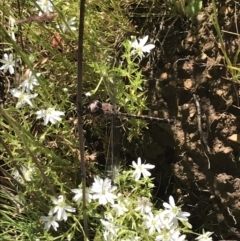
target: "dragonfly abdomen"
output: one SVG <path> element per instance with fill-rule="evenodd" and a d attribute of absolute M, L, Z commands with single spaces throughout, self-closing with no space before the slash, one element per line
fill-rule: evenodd
<path fill-rule="evenodd" d="M 95 100 L 88 106 L 88 110 L 91 115 L 96 116 L 110 117 L 117 116 L 125 116 L 131 118 L 139 119 L 149 121 L 154 121 L 159 123 L 174 124 L 172 125 L 176 124 L 176 120 L 172 119 L 169 119 L 154 117 L 142 115 L 138 115 L 120 112 L 115 110 L 114 106 L 108 103 L 101 103 L 100 101 L 96 100 Z"/>
<path fill-rule="evenodd" d="M 148 116 L 142 115 L 129 114 L 127 113 L 117 112 L 116 114 L 119 116 L 125 116 L 131 118 L 139 119 L 141 120 L 152 121 L 160 123 L 173 124 L 173 125 L 176 124 L 176 120 L 172 119 L 161 118 Z"/>

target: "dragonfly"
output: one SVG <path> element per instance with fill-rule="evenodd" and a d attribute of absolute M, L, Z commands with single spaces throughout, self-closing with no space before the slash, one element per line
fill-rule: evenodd
<path fill-rule="evenodd" d="M 115 138 L 120 135 L 118 134 L 117 133 L 118 129 L 114 126 L 114 118 L 117 117 L 122 117 L 133 118 L 142 120 L 151 121 L 159 123 L 163 123 L 173 125 L 177 124 L 175 119 L 170 119 L 154 117 L 143 115 L 138 115 L 126 113 L 118 111 L 116 107 L 113 105 L 109 103 L 102 102 L 98 100 L 93 100 L 88 106 L 87 110 L 88 114 L 89 114 L 95 118 L 96 117 L 101 117 L 112 120 L 111 121 L 111 130 L 110 139 L 109 144 L 110 142 L 110 147 L 108 148 L 111 150 L 107 153 L 112 153 L 109 155 L 107 155 L 106 160 L 106 165 L 105 172 L 106 170 L 106 175 L 113 180 L 114 180 L 117 175 L 119 171 L 119 161 L 116 154 L 117 146 Z"/>
<path fill-rule="evenodd" d="M 113 104 L 107 103 L 103 103 L 98 100 L 95 100 L 89 104 L 88 108 L 88 112 L 93 116 L 98 117 L 96 116 L 108 117 L 117 116 L 115 117 L 123 116 L 131 118 L 139 119 L 143 120 L 152 121 L 160 123 L 170 124 L 174 125 L 176 124 L 176 120 L 174 119 L 170 119 L 154 117 L 142 115 L 138 115 L 121 112 L 117 111 Z"/>

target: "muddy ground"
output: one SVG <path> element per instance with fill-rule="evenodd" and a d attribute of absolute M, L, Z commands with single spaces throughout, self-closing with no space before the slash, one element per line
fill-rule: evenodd
<path fill-rule="evenodd" d="M 214 232 L 214 240 L 240 240 L 240 143 L 238 136 L 240 124 L 239 82 L 235 82 L 226 67 L 226 62 L 220 47 L 216 32 L 209 18 L 212 11 L 210 2 L 204 0 L 203 9 L 193 21 L 183 17 L 178 18 L 168 14 L 143 20 L 133 19 L 133 23 L 141 29 L 144 25 L 144 34 L 150 36 L 151 40 L 155 42 L 156 48 L 148 60 L 143 60 L 143 66 L 148 80 L 145 86 L 148 91 L 148 102 L 152 113 L 163 117 L 177 117 L 177 124 L 173 126 L 162 125 L 150 123 L 149 129 L 145 131 L 141 146 L 138 151 L 133 147 L 128 153 L 141 153 L 148 161 L 157 165 L 154 175 L 156 179 L 156 197 L 165 200 L 172 193 L 184 207 L 183 209 L 191 213 L 190 221 L 193 225 L 193 229 L 199 231 L 204 230 Z M 229 58 L 233 59 L 240 45 L 239 33 L 240 29 L 240 5 L 238 1 L 221 1 L 217 3 L 218 9 L 218 19 L 222 32 L 225 45 Z M 240 64 L 240 54 L 236 63 Z M 154 8 L 159 12 L 159 8 Z"/>

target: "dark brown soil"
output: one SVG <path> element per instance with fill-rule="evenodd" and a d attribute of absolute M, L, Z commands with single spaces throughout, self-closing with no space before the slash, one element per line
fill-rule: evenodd
<path fill-rule="evenodd" d="M 145 132 L 141 154 L 149 161 L 158 166 L 155 173 L 157 189 L 156 196 L 166 200 L 171 193 L 180 203 L 185 205 L 183 209 L 188 210 L 191 214 L 191 221 L 194 230 L 201 232 L 202 228 L 214 232 L 214 240 L 240 240 L 240 147 L 238 137 L 240 122 L 239 85 L 240 78 L 235 82 L 226 67 L 226 62 L 219 46 L 218 38 L 215 29 L 210 20 L 208 14 L 212 14 L 211 4 L 205 1 L 203 9 L 194 20 L 187 20 L 186 18 L 166 15 L 148 20 L 140 26 L 146 26 L 143 32 L 156 42 L 156 49 L 150 57 L 150 63 L 143 63 L 148 80 L 145 86 L 148 90 L 148 100 L 151 111 L 165 117 L 177 117 L 177 125 L 173 126 L 150 124 L 149 130 Z M 240 5 L 238 1 L 218 1 L 218 18 L 228 56 L 233 61 L 234 55 L 238 50 L 240 43 L 239 33 L 240 29 Z M 134 19 L 136 25 L 140 27 L 139 19 Z M 238 65 L 240 60 L 238 55 Z"/>

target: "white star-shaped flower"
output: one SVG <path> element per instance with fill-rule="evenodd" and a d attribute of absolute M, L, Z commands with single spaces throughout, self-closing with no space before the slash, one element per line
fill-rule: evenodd
<path fill-rule="evenodd" d="M 159 233 L 161 233 L 161 226 L 162 226 L 160 218 L 159 220 L 159 215 L 155 215 L 151 212 L 149 212 L 147 216 L 146 214 L 144 217 L 145 220 L 144 225 L 146 229 L 148 229 L 149 234 L 151 235 L 157 231 Z"/>
<path fill-rule="evenodd" d="M 51 2 L 52 1 L 46 0 L 39 0 L 36 2 L 42 11 L 41 12 L 40 10 L 38 15 L 40 16 L 44 13 L 49 14 L 51 12 L 53 12 L 53 6 Z M 39 10 L 39 8 L 36 8 L 36 10 Z"/>
<path fill-rule="evenodd" d="M 56 213 L 57 219 L 58 221 L 62 221 L 62 220 L 66 221 L 67 219 L 67 212 L 75 212 L 76 210 L 76 209 L 66 204 L 65 199 L 63 195 L 59 195 L 57 199 L 53 197 L 52 200 L 53 204 L 57 205 L 49 211 L 49 215 L 52 215 Z"/>
<path fill-rule="evenodd" d="M 164 202 L 163 205 L 164 206 L 166 210 L 164 212 L 168 213 L 169 211 L 169 213 L 174 215 L 174 217 L 182 221 L 188 221 L 188 219 L 187 217 L 191 216 L 190 215 L 190 213 L 186 212 L 182 212 L 180 207 L 177 207 L 175 204 L 175 202 L 172 196 L 169 196 L 169 203 Z M 176 221 L 178 220 L 173 220 L 173 222 L 174 222 L 176 226 L 177 225 Z"/>
<path fill-rule="evenodd" d="M 82 193 L 83 195 L 82 191 L 83 192 L 81 188 L 77 189 L 71 189 L 72 192 L 76 194 L 75 195 L 72 199 L 73 201 L 77 203 L 77 205 L 80 205 L 80 203 L 82 199 Z M 91 202 L 92 198 L 92 194 L 91 196 L 90 192 L 88 188 L 86 188 L 86 202 Z"/>
<path fill-rule="evenodd" d="M 133 177 L 134 177 L 136 182 L 137 181 L 140 179 L 141 175 L 141 174 L 145 177 L 151 176 L 151 174 L 148 170 L 148 169 L 152 169 L 156 166 L 149 164 L 143 164 L 141 163 L 141 159 L 139 156 L 138 161 L 138 162 L 137 164 L 134 160 L 132 163 L 133 167 L 135 170 L 133 173 Z"/>
<path fill-rule="evenodd" d="M 33 71 L 29 71 L 28 77 L 18 86 L 21 87 L 24 91 L 28 92 L 33 90 L 34 86 L 38 86 L 39 85 L 38 81 L 36 77 L 38 77 L 42 74 L 39 73 L 36 73 L 35 75 L 31 72 Z"/>
<path fill-rule="evenodd" d="M 145 45 L 148 39 L 148 35 L 143 38 L 138 40 L 136 39 L 132 42 L 130 42 L 133 49 L 131 52 L 131 54 L 138 54 L 140 58 L 144 57 L 144 53 L 150 53 L 150 52 L 154 47 L 155 49 L 155 45 L 153 44 L 149 44 Z"/>
<path fill-rule="evenodd" d="M 40 110 L 36 112 L 37 117 L 36 118 L 38 119 L 43 118 L 44 120 L 44 125 L 47 125 L 49 121 L 50 122 L 53 124 L 55 124 L 57 122 L 62 120 L 61 115 L 64 115 L 64 112 L 60 111 L 57 111 L 53 108 L 49 108 L 45 110 Z"/>
<path fill-rule="evenodd" d="M 165 230 L 167 229 L 163 230 L 162 231 L 156 238 L 155 241 L 185 241 L 186 235 L 181 235 L 181 232 L 180 234 L 179 230 L 172 229 L 168 230 L 169 229 Z"/>
<path fill-rule="evenodd" d="M 97 177 L 94 178 L 94 182 L 91 188 L 91 191 L 93 199 L 98 199 L 100 205 L 106 205 L 108 202 L 112 204 L 114 203 L 114 199 L 118 198 L 117 197 L 113 192 L 117 189 L 117 187 L 111 185 L 111 180 L 107 178 L 105 179 L 104 180 L 97 176 Z"/>
<path fill-rule="evenodd" d="M 33 105 L 30 99 L 34 98 L 39 95 L 36 93 L 34 94 L 24 93 L 24 90 L 19 90 L 15 88 L 13 89 L 11 89 L 10 92 L 13 96 L 19 99 L 16 105 L 16 108 L 20 108 L 27 103 L 28 104 L 32 107 Z"/>
<path fill-rule="evenodd" d="M 210 232 L 206 232 L 206 234 L 203 229 L 203 234 L 197 237 L 196 240 L 201 241 L 212 241 L 212 237 L 209 237 L 214 233 Z"/>
<path fill-rule="evenodd" d="M 3 70 L 4 73 L 8 71 L 9 71 L 10 74 L 14 74 L 14 67 L 16 66 L 16 62 L 20 61 L 20 59 L 19 58 L 15 60 L 13 57 L 13 55 L 11 52 L 9 55 L 6 53 L 4 53 L 3 58 L 4 59 L 0 59 L 0 62 L 4 64 L 0 67 L 0 70 Z"/>
<path fill-rule="evenodd" d="M 163 211 L 161 210 L 160 214 L 159 212 L 159 217 L 161 221 L 162 225 L 162 228 L 165 228 L 169 230 L 172 228 L 177 227 L 177 223 L 178 223 L 174 214 L 170 212 L 167 211 L 169 210 L 163 210 Z"/>
<path fill-rule="evenodd" d="M 116 240 L 118 231 L 119 231 L 119 227 L 116 226 L 114 220 L 113 215 L 112 217 L 111 213 L 109 213 L 104 215 L 105 217 L 105 219 L 100 219 L 102 226 L 103 224 L 104 229 L 103 236 L 104 236 L 104 240 L 108 241 L 112 240 Z"/>
<path fill-rule="evenodd" d="M 125 204 L 124 201 L 120 201 L 120 200 L 116 203 L 112 204 L 112 207 L 115 212 L 117 217 L 119 217 L 123 215 L 124 213 L 128 211 L 128 209 Z"/>
<path fill-rule="evenodd" d="M 47 215 L 49 216 L 42 216 L 40 217 L 40 221 L 44 222 L 45 224 L 44 230 L 45 229 L 47 231 L 49 231 L 50 227 L 52 226 L 55 231 L 57 231 L 57 229 L 59 226 L 59 225 L 56 220 L 57 220 L 56 214 L 55 216 L 51 215 Z"/>
<path fill-rule="evenodd" d="M 149 200 L 149 198 L 145 197 L 140 197 L 139 199 L 138 197 L 137 206 L 135 209 L 136 211 L 140 211 L 141 215 L 144 215 L 150 212 L 151 212 L 152 207 L 153 205 Z"/>
<path fill-rule="evenodd" d="M 69 20 L 65 22 L 67 23 L 66 25 L 65 23 L 55 26 L 63 32 L 61 33 L 64 33 L 69 29 L 73 31 L 76 31 L 77 28 L 74 26 L 76 23 L 76 17 L 74 17 Z"/>

